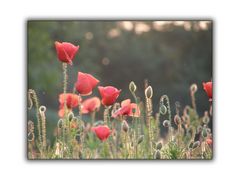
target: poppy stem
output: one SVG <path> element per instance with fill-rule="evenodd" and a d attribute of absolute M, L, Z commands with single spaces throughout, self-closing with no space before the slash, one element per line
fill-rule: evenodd
<path fill-rule="evenodd" d="M 62 65 L 63 71 L 63 86 L 64 102 L 64 113 L 63 128 L 63 150 L 64 152 L 65 142 L 65 134 L 67 123 L 66 124 L 67 116 L 67 107 L 66 100 L 67 84 L 67 63 L 63 63 Z"/>

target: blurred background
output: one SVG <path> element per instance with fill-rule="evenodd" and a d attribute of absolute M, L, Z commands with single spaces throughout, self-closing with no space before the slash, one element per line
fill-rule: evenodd
<path fill-rule="evenodd" d="M 28 53 L 28 88 L 35 89 L 40 99 L 40 103 L 47 106 L 47 116 L 49 127 L 55 127 L 58 120 L 57 114 L 59 105 L 58 100 L 58 95 L 63 92 L 62 81 L 63 77 L 62 72 L 62 64 L 58 61 L 54 45 L 54 41 L 66 41 L 80 46 L 80 50 L 73 61 L 73 66 L 68 66 L 68 91 L 72 92 L 74 84 L 77 79 L 77 72 L 79 71 L 91 74 L 101 81 L 99 85 L 104 86 L 111 85 L 123 90 L 118 100 L 119 101 L 129 98 L 133 100 L 128 88 L 130 81 L 134 81 L 138 88 L 137 95 L 144 99 L 144 80 L 147 79 L 149 83 L 153 88 L 154 94 L 153 100 L 154 112 L 157 112 L 159 99 L 163 94 L 167 94 L 170 99 L 174 114 L 174 105 L 176 101 L 180 102 L 182 109 L 186 104 L 191 104 L 191 100 L 189 94 L 189 88 L 192 83 L 196 83 L 198 87 L 196 98 L 198 114 L 202 116 L 204 111 L 209 109 L 208 98 L 202 87 L 202 82 L 212 80 L 212 65 L 213 61 L 212 46 L 212 21 L 28 21 L 27 27 Z M 97 88 L 95 88 L 92 96 L 99 96 Z M 103 115 L 100 113 L 99 119 Z"/>

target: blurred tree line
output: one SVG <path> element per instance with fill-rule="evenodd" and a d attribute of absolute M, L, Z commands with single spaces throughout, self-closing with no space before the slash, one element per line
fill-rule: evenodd
<path fill-rule="evenodd" d="M 128 89 L 129 82 L 134 81 L 138 88 L 138 95 L 144 99 L 144 80 L 147 79 L 154 90 L 154 111 L 157 111 L 159 99 L 163 94 L 167 94 L 170 98 L 173 110 L 175 101 L 179 101 L 182 107 L 191 103 L 189 92 L 189 88 L 192 83 L 198 84 L 198 92 L 196 93 L 197 109 L 201 116 L 209 107 L 208 99 L 202 88 L 202 82 L 212 80 L 212 22 L 188 21 L 129 21 L 125 22 L 117 21 L 32 21 L 28 21 L 27 27 L 28 53 L 28 87 L 36 90 L 40 98 L 41 104 L 47 105 L 49 112 L 52 108 L 52 117 L 57 117 L 58 103 L 58 96 L 62 91 L 62 64 L 57 59 L 54 44 L 55 41 L 66 41 L 80 46 L 80 53 L 78 52 L 73 62 L 73 66 L 68 66 L 69 79 L 68 86 L 68 91 L 71 92 L 77 77 L 77 72 L 80 71 L 92 74 L 101 81 L 99 85 L 105 86 L 110 85 L 114 86 L 122 90 L 119 101 L 132 97 Z M 99 96 L 97 89 L 95 89 L 93 95 Z"/>

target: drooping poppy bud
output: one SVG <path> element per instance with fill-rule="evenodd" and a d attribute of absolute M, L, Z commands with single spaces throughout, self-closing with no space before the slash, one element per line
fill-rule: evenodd
<path fill-rule="evenodd" d="M 207 94 L 209 98 L 209 101 L 212 101 L 212 81 L 208 82 L 205 82 L 207 83 L 203 82 L 203 88 Z"/>
<path fill-rule="evenodd" d="M 55 42 L 55 46 L 57 53 L 57 54 L 59 61 L 67 63 L 71 65 L 75 55 L 79 48 L 79 46 L 76 46 L 72 44 L 67 42 L 63 42 L 61 43 L 57 41 Z"/>
<path fill-rule="evenodd" d="M 129 127 L 128 123 L 124 120 L 122 123 L 122 129 L 124 132 L 128 132 L 129 128 Z"/>
<path fill-rule="evenodd" d="M 78 78 L 76 84 L 75 82 L 75 87 L 78 92 L 83 96 L 86 96 L 92 94 L 92 91 L 99 82 L 99 80 L 98 80 L 91 75 L 86 73 L 78 72 Z"/>
<path fill-rule="evenodd" d="M 84 114 L 90 113 L 95 111 L 99 109 L 101 104 L 100 99 L 97 97 L 94 97 L 87 99 L 83 101 L 81 105 L 82 105 L 81 108 L 81 112 Z"/>
<path fill-rule="evenodd" d="M 101 101 L 103 105 L 108 106 L 113 105 L 116 100 L 118 97 L 121 91 L 122 90 L 119 90 L 112 86 L 105 86 L 107 87 L 98 86 L 99 91 L 102 98 L 102 101 Z"/>
<path fill-rule="evenodd" d="M 152 99 L 153 94 L 153 90 L 151 86 L 148 86 L 145 90 L 145 96 L 150 99 L 151 97 Z"/>
<path fill-rule="evenodd" d="M 93 127 L 92 129 L 93 133 L 94 131 L 97 136 L 101 141 L 105 141 L 109 136 L 111 133 L 111 131 L 108 126 L 104 125 L 99 125 L 101 126 Z"/>
<path fill-rule="evenodd" d="M 129 116 L 138 117 L 140 116 L 140 112 L 139 108 L 136 103 L 131 103 L 131 100 L 129 99 L 125 99 L 127 100 L 122 101 L 121 106 L 122 107 L 115 112 L 114 113 L 112 116 L 114 118 L 115 118 L 120 115 L 124 115 Z"/>

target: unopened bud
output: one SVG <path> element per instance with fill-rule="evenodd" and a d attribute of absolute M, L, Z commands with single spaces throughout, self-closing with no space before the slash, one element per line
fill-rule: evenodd
<path fill-rule="evenodd" d="M 200 146 L 200 141 L 196 141 L 195 143 L 194 141 L 192 148 L 194 149 Z"/>
<path fill-rule="evenodd" d="M 197 90 L 197 85 L 196 84 L 192 84 L 190 87 L 190 91 L 193 93 L 195 93 Z"/>
<path fill-rule="evenodd" d="M 197 128 L 197 133 L 200 133 L 202 130 L 203 129 L 201 125 L 200 124 Z"/>
<path fill-rule="evenodd" d="M 129 85 L 129 89 L 133 94 L 135 92 L 137 88 L 134 82 L 132 80 Z"/>
<path fill-rule="evenodd" d="M 154 159 L 161 159 L 161 155 L 160 150 L 156 150 L 154 154 Z"/>
<path fill-rule="evenodd" d="M 140 144 L 144 139 L 144 135 L 142 135 L 138 138 L 138 142 L 136 143 Z"/>
<path fill-rule="evenodd" d="M 124 120 L 122 123 L 122 129 L 124 132 L 128 132 L 129 128 L 129 127 L 128 123 Z"/>
<path fill-rule="evenodd" d="M 161 150 L 162 146 L 162 143 L 160 142 L 159 141 L 156 145 L 156 149 L 159 150 Z"/>
<path fill-rule="evenodd" d="M 169 127 L 170 125 L 170 121 L 169 120 L 165 120 L 163 123 L 164 128 L 165 127 Z"/>
<path fill-rule="evenodd" d="M 160 107 L 160 112 L 163 116 L 164 115 L 167 113 L 167 109 L 165 105 L 162 104 Z"/>
<path fill-rule="evenodd" d="M 204 127 L 202 131 L 202 135 L 205 139 L 207 137 L 208 133 L 207 134 L 207 129 L 205 128 Z"/>
<path fill-rule="evenodd" d="M 204 124 L 208 124 L 210 120 L 209 115 L 208 117 L 208 112 L 206 111 L 204 116 L 202 120 Z"/>
<path fill-rule="evenodd" d="M 153 94 L 153 90 L 151 86 L 148 86 L 145 90 L 145 95 L 148 99 L 152 98 Z"/>

